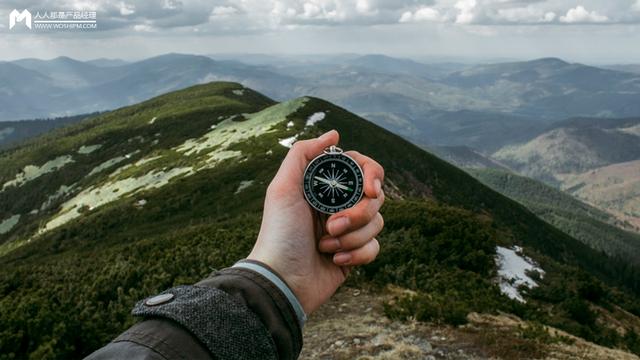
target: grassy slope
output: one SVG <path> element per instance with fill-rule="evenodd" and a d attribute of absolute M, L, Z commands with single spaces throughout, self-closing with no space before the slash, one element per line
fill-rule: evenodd
<path fill-rule="evenodd" d="M 48 233 L 0 258 L 0 353 L 33 358 L 75 357 L 91 352 L 134 321 L 127 315 L 134 301 L 169 286 L 196 281 L 214 268 L 224 267 L 247 254 L 257 233 L 264 191 L 287 149 L 277 144 L 277 140 L 303 130 L 306 118 L 317 111 L 327 111 L 327 118 L 304 132 L 303 139 L 335 127 L 342 133 L 342 147 L 363 152 L 381 161 L 387 172 L 387 190 L 407 199 L 391 201 L 384 210 L 388 225 L 381 237 L 383 248 L 379 261 L 354 273 L 353 284 L 395 284 L 435 296 L 401 300 L 396 307 L 387 309 L 390 316 L 414 315 L 419 319 L 459 323 L 467 311 L 511 311 L 531 320 L 554 324 L 606 345 L 630 347 L 619 335 L 612 336 L 607 329 L 580 316 L 585 304 L 617 304 L 634 313 L 638 309 L 633 299 L 616 291 L 580 292 L 585 288 L 609 289 L 588 275 L 562 263 L 578 265 L 612 284 L 636 285 L 626 279 L 624 269 L 536 217 L 523 206 L 496 193 L 458 169 L 345 110 L 318 99 L 309 99 L 305 105 L 275 127 L 275 131 L 232 146 L 232 150 L 243 151 L 242 161 L 224 161 L 215 168 L 177 179 L 161 189 L 145 191 L 87 212 L 82 217 Z M 0 182 L 11 178 L 27 164 L 40 164 L 55 156 L 69 154 L 82 145 L 101 143 L 101 150 L 19 188 L 0 193 L 0 212 L 25 213 L 42 202 L 61 185 L 77 182 L 81 188 L 106 181 L 106 174 L 84 177 L 93 167 L 115 156 L 141 150 L 129 163 L 203 134 L 224 116 L 257 111 L 273 104 L 271 100 L 247 89 L 241 98 L 232 93 L 240 88 L 239 84 L 219 83 L 194 87 L 105 114 L 86 122 L 59 130 L 0 155 Z M 495 244 L 524 244 L 549 273 L 526 307 L 502 297 L 490 279 L 495 273 L 493 259 Z M 22 219 L 20 225 L 3 239 L 6 243 L 28 236 L 52 215 L 61 200 L 50 210 Z M 188 165 L 189 159 L 168 157 L 167 167 Z M 250 187 L 236 195 L 235 191 L 242 180 L 255 180 Z M 153 139 L 160 133 L 157 146 L 133 138 Z M 148 202 L 141 210 L 133 205 L 140 198 Z M 284 125 L 289 119 L 295 123 L 291 130 Z M 149 122 L 152 117 L 158 117 L 152 127 Z M 425 306 L 440 313 L 425 312 Z"/>
<path fill-rule="evenodd" d="M 615 219 L 610 215 L 581 202 L 569 195 L 537 181 L 508 172 L 494 169 L 473 169 L 471 173 L 488 186 L 521 203 L 543 219 L 595 249 L 606 252 L 608 254 L 637 264 L 640 263 L 640 235 L 622 230 L 615 226 Z"/>

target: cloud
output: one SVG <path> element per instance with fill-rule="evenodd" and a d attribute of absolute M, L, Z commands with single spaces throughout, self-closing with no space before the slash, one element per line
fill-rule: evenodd
<path fill-rule="evenodd" d="M 564 23 L 600 23 L 605 22 L 609 20 L 607 16 L 601 15 L 595 11 L 590 12 L 580 5 L 576 7 L 568 10 L 565 16 L 561 16 L 559 20 Z"/>
<path fill-rule="evenodd" d="M 477 5 L 477 0 L 460 0 L 455 4 L 455 8 L 459 10 L 459 12 L 456 18 L 455 22 L 459 24 L 468 24 L 474 21 L 475 15 L 474 11 Z"/>
<path fill-rule="evenodd" d="M 400 23 L 412 22 L 431 21 L 439 21 L 443 20 L 443 18 L 439 11 L 430 7 L 423 7 L 416 10 L 415 12 L 407 11 L 403 13 L 399 20 Z"/>

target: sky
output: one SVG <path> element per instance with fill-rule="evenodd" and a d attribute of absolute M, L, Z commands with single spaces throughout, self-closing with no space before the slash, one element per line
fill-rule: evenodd
<path fill-rule="evenodd" d="M 529 59 L 543 57 L 559 57 L 565 60 L 596 64 L 605 63 L 640 63 L 640 0 L 328 0 L 96 0 L 0 0 L 0 61 L 29 57 L 44 58 L 67 56 L 83 60 L 106 57 L 134 60 L 172 52 L 210 55 L 232 53 L 287 55 L 296 54 L 373 53 L 430 60 L 456 60 Z M 10 13 L 15 9 L 20 13 L 26 8 L 32 15 L 71 11 L 95 12 L 96 29 L 59 30 L 28 29 L 23 18 L 10 30 Z"/>

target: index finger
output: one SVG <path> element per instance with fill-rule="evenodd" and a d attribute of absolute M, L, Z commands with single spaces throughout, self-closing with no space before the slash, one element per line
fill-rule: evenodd
<path fill-rule="evenodd" d="M 362 154 L 356 151 L 348 151 L 344 153 L 351 157 L 359 164 L 363 171 L 364 175 L 364 192 L 367 197 L 376 198 L 382 193 L 382 186 L 384 179 L 384 169 L 379 163 L 369 157 Z"/>

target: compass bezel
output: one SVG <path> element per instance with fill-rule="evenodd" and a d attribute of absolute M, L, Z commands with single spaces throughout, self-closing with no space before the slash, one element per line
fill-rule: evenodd
<path fill-rule="evenodd" d="M 329 214 L 333 214 L 354 206 L 362 199 L 364 191 L 364 174 L 358 163 L 352 158 L 346 154 L 342 153 L 324 153 L 314 158 L 307 166 L 304 173 L 303 182 L 303 192 L 306 200 L 312 208 L 322 213 Z M 331 162 L 340 162 L 347 166 L 355 175 L 355 183 L 353 193 L 348 201 L 336 206 L 332 206 L 318 199 L 313 190 L 313 181 L 312 177 L 318 167 Z"/>

